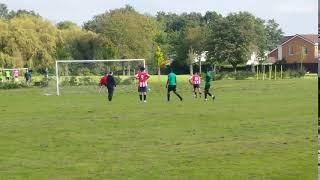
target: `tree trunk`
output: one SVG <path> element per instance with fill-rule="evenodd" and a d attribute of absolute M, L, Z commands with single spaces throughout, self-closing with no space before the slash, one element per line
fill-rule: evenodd
<path fill-rule="evenodd" d="M 125 67 L 124 62 L 121 62 L 122 70 L 122 75 L 125 76 Z"/>
<path fill-rule="evenodd" d="M 237 73 L 236 65 L 234 66 L 233 64 L 234 73 Z"/>
<path fill-rule="evenodd" d="M 158 75 L 160 79 L 161 73 L 161 69 L 158 65 Z"/>
<path fill-rule="evenodd" d="M 201 59 L 202 58 L 199 58 L 199 72 L 200 76 L 202 72 Z"/>
<path fill-rule="evenodd" d="M 251 69 L 252 73 L 255 73 L 255 69 L 256 69 L 253 63 L 251 66 Z"/>
<path fill-rule="evenodd" d="M 213 65 L 213 72 L 216 73 L 217 69 L 216 65 Z"/>
<path fill-rule="evenodd" d="M 130 78 L 131 72 L 131 67 L 129 63 L 128 68 L 128 75 Z"/>
<path fill-rule="evenodd" d="M 191 63 L 189 67 L 190 69 L 190 75 L 193 75 L 193 65 Z"/>

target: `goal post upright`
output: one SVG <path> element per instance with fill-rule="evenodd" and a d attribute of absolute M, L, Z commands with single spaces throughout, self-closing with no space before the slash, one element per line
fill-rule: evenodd
<path fill-rule="evenodd" d="M 104 62 L 126 62 L 141 61 L 143 62 L 143 66 L 146 67 L 146 63 L 145 59 L 112 59 L 108 60 L 56 60 L 56 90 L 57 96 L 60 96 L 59 83 L 59 63 L 87 63 Z"/>
<path fill-rule="evenodd" d="M 59 85 L 59 74 L 58 65 L 58 61 L 56 61 L 56 86 L 57 96 L 60 96 Z"/>

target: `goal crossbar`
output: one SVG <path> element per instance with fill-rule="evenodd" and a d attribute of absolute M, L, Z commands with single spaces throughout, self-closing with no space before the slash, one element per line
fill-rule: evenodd
<path fill-rule="evenodd" d="M 56 60 L 56 88 L 57 96 L 61 95 L 60 94 L 59 85 L 59 68 L 58 64 L 61 63 L 87 63 L 104 62 L 128 62 L 137 61 L 141 61 L 143 62 L 143 66 L 146 67 L 146 64 L 145 59 L 112 59 L 108 60 Z"/>
<path fill-rule="evenodd" d="M 14 68 L 10 69 L 6 68 L 4 69 L 0 68 L 0 71 L 8 71 L 17 69 L 20 70 L 28 70 L 30 68 Z"/>

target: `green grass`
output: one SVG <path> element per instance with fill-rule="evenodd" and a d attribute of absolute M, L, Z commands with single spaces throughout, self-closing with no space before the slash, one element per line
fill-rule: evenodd
<path fill-rule="evenodd" d="M 62 96 L 44 96 L 43 92 L 48 89 L 34 88 L 11 90 L 0 90 L 0 179 L 246 179 L 317 179 L 317 79 L 304 79 L 269 81 L 258 81 L 250 80 L 240 81 L 226 80 L 214 82 L 215 93 L 217 97 L 215 102 L 205 102 L 201 99 L 192 99 L 191 88 L 184 83 L 188 77 L 179 77 L 180 83 L 178 88 L 185 100 L 180 103 L 175 96 L 170 103 L 166 102 L 164 87 L 160 87 L 155 76 L 150 84 L 151 90 L 146 104 L 138 102 L 135 86 L 117 87 L 113 103 L 106 102 L 106 95 L 94 93 L 93 88 L 86 92 L 73 87 L 62 89 Z"/>

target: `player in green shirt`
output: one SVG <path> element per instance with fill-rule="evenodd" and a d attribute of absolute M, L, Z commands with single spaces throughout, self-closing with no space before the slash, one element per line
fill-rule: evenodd
<path fill-rule="evenodd" d="M 207 70 L 205 78 L 205 98 L 206 102 L 208 100 L 207 98 L 208 94 L 213 100 L 215 100 L 215 96 L 213 95 L 209 92 L 211 84 L 211 82 L 213 78 L 213 75 L 212 77 L 213 73 L 209 70 Z"/>
<path fill-rule="evenodd" d="M 11 76 L 10 71 L 6 71 L 5 74 L 7 82 L 8 81 L 9 81 Z"/>
<path fill-rule="evenodd" d="M 170 98 L 171 92 L 175 92 L 173 93 L 176 94 L 179 98 L 181 102 L 183 99 L 176 91 L 177 80 L 176 79 L 176 74 L 171 70 L 172 71 L 168 74 L 168 78 L 166 86 L 167 90 L 168 90 L 167 95 L 167 100 L 170 101 Z"/>
<path fill-rule="evenodd" d="M 4 77 L 2 71 L 0 71 L 0 82 L 3 82 L 4 81 Z"/>

